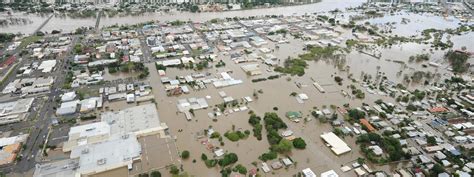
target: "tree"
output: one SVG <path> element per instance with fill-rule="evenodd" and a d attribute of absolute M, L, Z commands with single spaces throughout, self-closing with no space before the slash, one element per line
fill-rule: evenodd
<path fill-rule="evenodd" d="M 10 42 L 14 39 L 15 35 L 16 34 L 10 33 L 0 33 L 0 43 L 3 43 Z"/>
<path fill-rule="evenodd" d="M 151 173 L 151 177 L 161 177 L 161 173 L 158 171 L 152 171 Z"/>
<path fill-rule="evenodd" d="M 208 159 L 207 155 L 203 153 L 202 152 L 201 159 L 202 160 L 204 161 Z"/>
<path fill-rule="evenodd" d="M 223 158 L 218 161 L 218 163 L 221 167 L 225 167 L 226 166 L 234 163 L 238 161 L 238 156 L 234 153 L 227 153 L 229 154 L 225 154 Z"/>
<path fill-rule="evenodd" d="M 338 136 L 343 136 L 344 134 L 344 132 L 339 128 L 334 128 L 333 133 Z"/>
<path fill-rule="evenodd" d="M 275 152 L 273 151 L 269 151 L 271 152 L 263 153 L 259 158 L 259 159 L 265 162 L 265 161 L 270 160 L 276 159 L 278 156 L 279 155 Z"/>
<path fill-rule="evenodd" d="M 365 117 L 365 112 L 355 109 L 352 109 L 348 111 L 349 118 L 350 117 L 354 119 L 357 120 L 361 119 Z"/>
<path fill-rule="evenodd" d="M 138 177 L 149 177 L 149 174 L 147 173 L 143 173 L 138 175 L 140 176 Z"/>
<path fill-rule="evenodd" d="M 440 164 L 436 163 L 430 171 L 430 176 L 438 176 L 438 174 L 445 172 L 445 169 Z"/>
<path fill-rule="evenodd" d="M 341 83 L 343 80 L 341 77 L 337 76 L 334 77 L 334 78 L 337 83 Z"/>
<path fill-rule="evenodd" d="M 232 171 L 236 172 L 240 172 L 238 173 L 245 175 L 247 172 L 247 170 L 243 165 L 239 164 L 237 165 L 236 165 Z"/>
<path fill-rule="evenodd" d="M 469 58 L 469 55 L 465 52 L 453 51 L 449 51 L 445 54 L 445 58 L 447 58 L 449 62 L 450 62 L 454 73 L 462 73 L 468 70 L 468 63 L 466 63 Z"/>
<path fill-rule="evenodd" d="M 281 139 L 279 143 L 275 145 L 274 145 L 271 147 L 272 149 L 273 150 L 280 153 L 285 153 L 290 152 L 293 146 L 291 142 L 292 141 L 290 141 L 286 139 Z"/>
<path fill-rule="evenodd" d="M 190 11 L 194 13 L 194 12 L 198 12 L 199 11 L 199 7 L 196 5 L 192 5 L 190 9 Z"/>
<path fill-rule="evenodd" d="M 173 164 L 170 168 L 170 172 L 169 170 L 170 173 L 175 175 L 179 174 L 180 170 L 174 165 Z"/>
<path fill-rule="evenodd" d="M 181 158 L 184 159 L 188 159 L 190 155 L 190 152 L 186 150 L 184 150 L 181 154 Z"/>
<path fill-rule="evenodd" d="M 305 141 L 301 138 L 297 138 L 293 140 L 293 146 L 298 149 L 305 149 L 306 145 Z"/>
<path fill-rule="evenodd" d="M 434 136 L 428 136 L 427 139 L 427 143 L 430 145 L 436 145 L 437 143 L 437 142 Z"/>
<path fill-rule="evenodd" d="M 218 133 L 220 132 L 213 132 L 210 137 L 212 139 L 213 139 L 221 137 L 222 136 Z"/>

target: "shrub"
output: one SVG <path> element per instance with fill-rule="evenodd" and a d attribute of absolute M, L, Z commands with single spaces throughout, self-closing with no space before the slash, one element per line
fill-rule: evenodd
<path fill-rule="evenodd" d="M 151 177 L 161 177 L 161 173 L 158 171 L 152 171 L 151 173 Z"/>
<path fill-rule="evenodd" d="M 173 164 L 170 168 L 170 172 L 169 170 L 170 173 L 175 175 L 179 174 L 180 170 L 174 165 Z"/>
<path fill-rule="evenodd" d="M 305 141 L 301 138 L 297 138 L 293 140 L 293 146 L 298 149 L 305 149 L 306 145 Z"/>
<path fill-rule="evenodd" d="M 181 158 L 184 159 L 188 159 L 190 155 L 190 152 L 186 150 L 184 150 L 181 154 Z"/>
<path fill-rule="evenodd" d="M 234 163 L 238 161 L 238 156 L 234 153 L 227 153 L 229 154 L 225 154 L 223 158 L 218 161 L 218 163 L 221 167 L 225 167 L 226 166 Z"/>
<path fill-rule="evenodd" d="M 202 152 L 201 159 L 201 160 L 206 161 L 208 159 L 207 155 L 206 155 L 203 153 Z"/>

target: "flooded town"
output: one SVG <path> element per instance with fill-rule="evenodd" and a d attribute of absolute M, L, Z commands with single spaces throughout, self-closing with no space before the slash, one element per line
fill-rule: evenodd
<path fill-rule="evenodd" d="M 471 177 L 474 173 L 474 95 L 473 89 L 474 57 L 474 0 L 386 0 L 226 1 L 178 1 L 174 2 L 148 1 L 72 1 L 24 2 L 5 0 L 0 5 L 0 176 L 25 177 L 158 177 L 163 176 L 184 177 L 253 176 L 310 177 L 350 177 L 354 176 L 373 177 Z"/>

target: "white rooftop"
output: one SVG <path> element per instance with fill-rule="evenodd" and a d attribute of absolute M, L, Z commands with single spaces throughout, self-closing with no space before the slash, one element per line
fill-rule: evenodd
<path fill-rule="evenodd" d="M 331 170 L 321 173 L 321 175 L 319 176 L 324 177 L 339 177 L 339 176 L 334 170 Z"/>
<path fill-rule="evenodd" d="M 125 109 L 120 111 L 112 112 L 106 112 L 102 113 L 101 118 L 102 121 L 106 122 L 110 125 L 111 129 L 111 134 L 121 134 L 134 133 L 138 136 L 142 135 L 162 129 L 156 107 L 154 104 L 145 104 L 147 105 L 142 105 Z"/>
<path fill-rule="evenodd" d="M 137 139 L 135 135 L 131 134 L 127 134 L 129 135 L 115 136 L 108 140 L 103 142 L 81 146 L 74 148 L 71 152 L 70 159 L 79 158 L 79 166 L 78 173 L 82 175 L 97 173 L 133 164 L 133 161 L 139 159 L 141 154 L 141 146 Z"/>
<path fill-rule="evenodd" d="M 332 132 L 328 132 L 330 133 L 324 133 L 319 136 L 325 141 L 325 142 L 331 146 L 331 150 L 337 155 L 343 154 L 347 152 L 351 151 L 351 149 L 345 142 Z"/>
<path fill-rule="evenodd" d="M 82 138 L 89 137 L 106 134 L 110 134 L 110 125 L 105 122 L 97 122 L 95 123 L 87 124 L 79 126 L 71 127 L 71 128 L 68 134 L 69 136 L 69 138 Z"/>

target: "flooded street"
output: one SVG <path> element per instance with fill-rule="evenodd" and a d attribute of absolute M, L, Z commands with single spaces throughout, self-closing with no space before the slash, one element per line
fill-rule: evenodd
<path fill-rule="evenodd" d="M 104 122 L 104 112 L 125 111 L 123 125 L 134 127 L 119 133 L 133 134 L 150 129 L 149 134 L 137 135 L 137 157 L 127 165 L 129 176 L 141 176 L 157 169 L 166 177 L 172 164 L 181 169 L 177 172 L 200 177 L 213 177 L 224 176 L 225 168 L 235 168 L 240 164 L 246 168 L 245 177 L 255 169 L 260 176 L 299 176 L 304 169 L 309 168 L 319 174 L 333 169 L 339 176 L 356 176 L 359 170 L 370 172 L 383 171 L 389 176 L 404 168 L 415 168 L 411 161 L 419 159 L 419 154 L 411 154 L 412 149 L 425 149 L 427 145 L 415 144 L 434 134 L 421 129 L 429 125 L 428 112 L 450 101 L 438 96 L 452 94 L 443 91 L 445 83 L 472 77 L 471 53 L 474 48 L 474 26 L 461 30 L 461 24 L 472 25 L 455 18 L 432 13 L 416 13 L 397 9 L 393 14 L 379 10 L 368 13 L 367 9 L 384 7 L 367 6 L 362 9 L 344 9 L 361 5 L 366 0 L 323 0 L 318 3 L 303 5 L 235 11 L 195 13 L 172 11 L 168 13 L 147 13 L 137 16 L 102 17 L 98 29 L 85 30 L 84 34 L 64 35 L 64 51 L 57 50 L 60 54 L 68 52 L 66 65 L 59 68 L 69 70 L 63 73 L 67 82 L 54 90 L 60 110 L 71 104 L 70 112 L 56 112 L 55 116 L 63 122 L 59 123 L 71 127 L 99 123 L 106 127 L 116 121 Z M 57 14 L 40 30 L 70 32 L 80 27 L 96 26 L 96 18 L 84 18 L 74 19 Z M 13 17 L 32 19 L 30 24 L 1 26 L 2 32 L 31 34 L 49 17 L 14 13 Z M 44 57 L 42 47 L 59 46 L 59 42 L 41 45 L 40 38 L 28 45 L 32 61 L 40 61 Z M 272 167 L 271 172 L 263 172 L 262 157 L 270 151 L 277 157 L 265 162 L 271 165 L 289 157 L 294 164 L 281 167 Z M 149 105 L 156 114 L 149 115 L 126 110 L 141 105 Z M 454 72 L 456 63 L 447 55 L 452 51 L 462 54 L 458 68 L 461 72 Z M 264 114 L 275 112 L 287 127 L 277 120 L 263 121 Z M 262 118 L 261 125 L 248 123 L 252 113 Z M 238 160 L 222 165 L 230 153 L 238 154 Z M 321 135 L 334 132 L 333 140 L 322 140 Z M 378 146 L 380 154 L 374 155 L 368 148 Z M 302 138 L 306 146 L 300 147 L 294 138 Z M 221 160 L 217 166 L 209 166 L 211 159 Z M 261 141 L 255 137 L 258 128 L 263 132 Z M 228 135 L 240 130 L 237 139 L 231 139 Z M 251 19 L 226 19 L 224 18 L 259 16 Z M 24 80 L 28 76 L 26 71 L 16 74 Z M 126 173 L 127 169 L 122 168 L 110 174 Z M 148 25 L 126 26 L 155 20 Z M 219 132 L 218 138 L 212 137 L 208 131 Z M 335 146 L 342 144 L 337 136 L 351 148 Z M 291 142 L 289 149 L 283 149 L 282 143 Z M 17 90 L 16 85 L 24 85 L 19 79 L 12 87 Z M 354 163 L 359 161 L 369 167 L 360 167 Z M 135 116 L 147 119 L 131 122 Z M 66 93 L 74 95 L 71 99 L 63 98 Z M 183 156 L 182 151 L 189 151 L 189 158 Z M 282 17 L 262 17 L 267 15 L 282 15 Z M 327 12 L 340 8 L 343 12 Z M 342 166 L 350 166 L 349 170 L 341 170 Z M 446 115 L 434 114 L 433 119 Z M 0 18 L 11 18 L 5 14 L 1 14 Z M 421 32 L 432 27 L 432 32 Z M 210 160 L 201 160 L 203 154 Z M 121 28 L 105 28 L 113 25 Z M 455 107 L 447 104 L 447 110 Z M 317 15 L 306 15 L 320 11 Z M 158 112 L 158 122 L 154 104 Z M 93 131 L 89 128 L 80 131 Z M 302 115 L 293 117 L 292 113 Z"/>
<path fill-rule="evenodd" d="M 290 167 L 291 170 L 278 170 L 278 175 L 266 175 L 273 176 L 290 176 L 294 174 L 294 168 L 298 171 L 308 166 L 317 171 L 326 171 L 332 169 L 345 176 L 355 176 L 355 173 L 343 173 L 338 169 L 342 165 L 349 165 L 361 156 L 359 148 L 355 143 L 355 139 L 348 136 L 344 139 L 353 150 L 349 153 L 339 156 L 334 155 L 319 136 L 324 132 L 330 132 L 334 128 L 329 124 L 324 124 L 313 118 L 310 113 L 315 107 L 320 109 L 334 105 L 339 106 L 343 103 L 348 103 L 352 106 L 360 106 L 363 102 L 370 103 L 375 101 L 381 97 L 372 97 L 368 92 L 365 100 L 350 99 L 341 95 L 341 90 L 351 92 L 347 86 L 352 83 L 346 79 L 341 87 L 332 80 L 332 75 L 338 75 L 346 78 L 348 74 L 346 71 L 340 71 L 330 62 L 322 60 L 317 62 L 311 62 L 306 74 L 302 77 L 283 76 L 279 79 L 255 83 L 250 83 L 250 80 L 261 76 L 250 77 L 240 69 L 240 64 L 233 63 L 228 56 L 219 55 L 217 59 L 226 62 L 226 70 L 233 70 L 232 77 L 239 79 L 244 79 L 244 83 L 239 85 L 217 89 L 211 86 L 204 90 L 195 91 L 179 96 L 167 96 L 153 63 L 148 65 L 151 72 L 149 83 L 153 88 L 160 115 L 160 119 L 169 125 L 171 134 L 177 136 L 177 145 L 181 151 L 186 150 L 191 152 L 191 160 L 183 161 L 185 171 L 198 176 L 219 176 L 219 171 L 215 169 L 209 169 L 200 161 L 200 156 L 203 151 L 208 157 L 212 157 L 212 152 L 206 150 L 206 146 L 200 143 L 206 138 L 197 138 L 202 136 L 205 129 L 211 127 L 222 134 L 230 130 L 234 124 L 236 130 L 251 130 L 252 128 L 248 122 L 249 114 L 245 111 L 218 117 L 216 122 L 209 118 L 207 114 L 223 101 L 217 92 L 224 91 L 227 95 L 239 100 L 246 96 L 251 96 L 257 90 L 263 91 L 254 102 L 248 104 L 249 109 L 254 111 L 257 115 L 262 116 L 266 112 L 273 112 L 273 107 L 279 107 L 278 114 L 294 133 L 295 137 L 302 137 L 308 144 L 305 150 L 293 150 L 291 158 L 299 164 L 294 167 Z M 252 162 L 257 161 L 256 157 L 268 151 L 268 143 L 265 135 L 260 142 L 254 136 L 250 136 L 246 139 L 235 142 L 224 139 L 225 145 L 221 147 L 227 152 L 233 152 L 239 154 L 239 163 L 249 167 L 253 167 Z M 377 66 L 381 66 L 381 70 L 393 67 L 396 63 L 375 59 L 364 54 L 352 53 L 347 56 L 347 65 L 351 66 L 350 74 L 356 75 L 361 72 L 375 74 Z M 191 121 L 187 121 L 183 113 L 178 113 L 176 104 L 179 99 L 195 97 L 202 98 L 208 96 L 212 98 L 207 100 L 210 107 L 204 110 L 195 110 L 195 116 Z M 280 44 L 280 49 L 275 49 L 275 44 L 271 43 L 266 46 L 274 50 L 283 59 L 289 56 L 294 57 L 303 52 L 299 42 L 291 40 L 290 44 Z M 284 116 L 287 111 L 295 111 L 302 112 L 304 118 L 310 118 L 310 121 L 297 123 L 291 121 Z M 197 73 L 192 71 L 173 68 L 167 68 L 167 77 L 173 78 L 177 76 L 187 75 Z M 296 99 L 290 96 L 290 92 L 305 93 L 310 98 L 302 104 L 298 103 Z M 393 47 L 391 55 L 399 55 L 400 59 L 407 60 L 409 56 L 397 47 Z M 320 93 L 313 85 L 311 79 L 315 79 L 326 89 L 328 93 Z M 397 168 L 387 165 L 371 167 L 378 170 L 392 170 Z M 204 71 L 215 75 L 224 70 L 217 69 Z M 395 72 L 387 74 L 389 78 L 397 79 Z M 387 96 L 382 98 L 389 102 L 395 102 L 393 98 Z M 219 141 L 210 139 L 213 144 L 218 145 Z M 276 73 L 264 73 L 262 76 L 269 76 Z M 297 87 L 295 82 L 300 83 L 302 88 Z M 192 159 L 196 159 L 197 163 L 191 163 Z M 268 66 L 262 65 L 262 71 Z M 403 46 L 405 47 L 416 48 L 415 46 Z M 422 46 L 416 50 L 422 50 Z"/>

